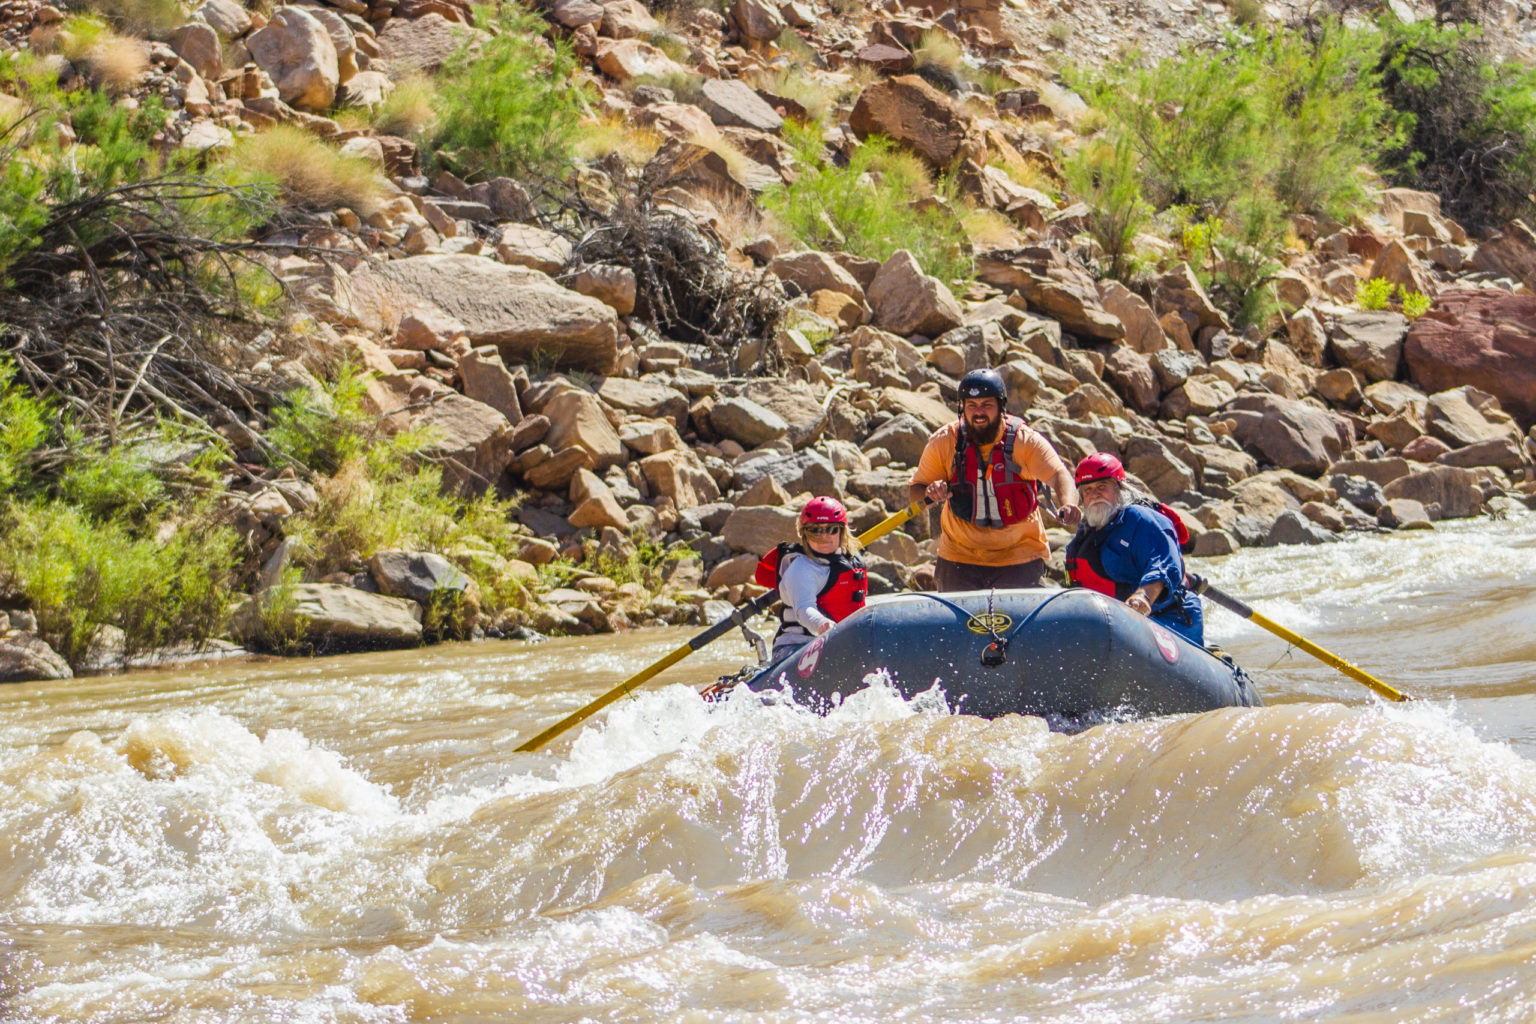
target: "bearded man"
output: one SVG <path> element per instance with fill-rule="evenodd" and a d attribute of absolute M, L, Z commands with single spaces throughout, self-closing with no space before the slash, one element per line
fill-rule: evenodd
<path fill-rule="evenodd" d="M 1122 463 L 1112 454 L 1099 452 L 1082 459 L 1073 475 L 1083 504 L 1082 523 L 1066 551 L 1066 567 L 1073 585 L 1087 587 L 1123 601 L 1130 609 L 1148 617 L 1199 646 L 1203 646 L 1203 615 L 1199 596 L 1187 588 L 1179 533 L 1182 527 L 1175 512 L 1147 499 L 1138 499 L 1128 486 Z"/>
<path fill-rule="evenodd" d="M 1070 529 L 1078 523 L 1079 511 L 1071 474 L 1045 438 L 1006 411 L 1007 391 L 1000 373 L 986 369 L 972 371 L 961 378 L 957 420 L 937 430 L 929 439 L 909 482 L 909 501 L 943 502 L 936 568 L 936 587 L 942 591 L 1033 587 L 1039 585 L 1049 553 L 1037 497 L 1039 484 L 1050 484 L 1058 499 L 1057 519 Z"/>

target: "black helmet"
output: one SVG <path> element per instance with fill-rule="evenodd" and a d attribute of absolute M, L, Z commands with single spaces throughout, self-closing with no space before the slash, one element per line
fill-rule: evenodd
<path fill-rule="evenodd" d="M 1006 408 L 1007 400 L 1007 389 L 1002 377 L 997 371 L 989 368 L 973 370 L 965 374 L 959 384 L 958 390 L 959 396 L 958 402 L 962 409 L 965 399 L 992 397 L 998 400 L 1000 410 Z"/>

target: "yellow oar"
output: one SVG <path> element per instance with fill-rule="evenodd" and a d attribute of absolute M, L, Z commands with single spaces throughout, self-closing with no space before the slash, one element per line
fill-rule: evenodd
<path fill-rule="evenodd" d="M 661 659 L 637 673 L 588 704 L 564 718 L 516 748 L 518 752 L 535 751 L 554 738 L 632 690 L 777 602 L 778 596 L 775 591 L 770 591 L 747 602 Z M 921 512 L 928 503 L 920 500 L 893 514 L 857 537 L 860 545 L 866 545 L 900 526 Z"/>
<path fill-rule="evenodd" d="M 1313 643 L 1300 635 L 1270 620 L 1241 601 L 1223 592 L 1199 576 L 1190 573 L 1188 579 L 1192 590 L 1208 597 L 1215 603 L 1245 618 L 1368 687 L 1381 696 L 1394 701 L 1406 701 L 1415 699 L 1383 682 L 1342 658 Z"/>

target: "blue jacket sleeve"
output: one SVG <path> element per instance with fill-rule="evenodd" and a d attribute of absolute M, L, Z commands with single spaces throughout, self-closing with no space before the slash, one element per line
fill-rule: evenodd
<path fill-rule="evenodd" d="M 1135 572 L 1140 574 L 1135 585 L 1139 587 L 1151 582 L 1161 582 L 1165 589 L 1156 604 L 1161 605 L 1170 602 L 1173 596 L 1183 588 L 1183 564 L 1173 527 L 1158 513 L 1136 507 L 1130 552 Z"/>

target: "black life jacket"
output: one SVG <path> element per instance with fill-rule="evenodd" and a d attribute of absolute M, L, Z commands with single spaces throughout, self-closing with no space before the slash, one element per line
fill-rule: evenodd
<path fill-rule="evenodd" d="M 821 559 L 829 564 L 828 579 L 816 596 L 817 607 L 834 622 L 840 622 L 864 606 L 867 593 L 867 572 L 864 562 L 858 556 L 836 553 L 827 556 L 811 555 L 798 543 L 781 543 L 762 557 L 755 570 L 754 581 L 759 585 L 778 591 L 786 554 L 793 553 Z M 780 632 L 789 631 L 809 632 L 801 624 L 787 619 L 790 608 L 780 608 Z"/>
<path fill-rule="evenodd" d="M 978 526 L 1001 527 L 1024 521 L 1038 508 L 1037 482 L 1018 475 L 1013 459 L 1014 443 L 1023 421 L 1004 414 L 1002 435 L 992 447 L 988 465 L 980 466 L 980 447 L 972 441 L 963 421 L 957 433 L 955 452 L 949 480 L 950 492 L 949 505 L 955 515 Z M 992 509 L 985 500 L 977 502 L 977 495 L 985 495 L 988 485 L 995 501 Z"/>
<path fill-rule="evenodd" d="M 1085 527 L 1069 543 L 1065 555 L 1065 565 L 1072 585 L 1086 587 L 1123 602 L 1136 589 L 1137 583 L 1115 581 L 1108 576 L 1103 563 L 1102 550 L 1109 534 L 1108 530 Z M 1182 554 L 1190 539 L 1189 532 L 1176 510 L 1162 503 L 1139 497 L 1131 503 L 1157 511 L 1172 524 Z M 1179 598 L 1183 588 L 1179 589 L 1164 597 Z"/>

